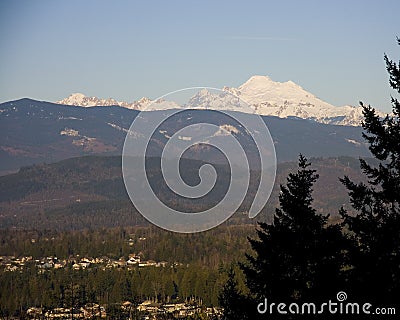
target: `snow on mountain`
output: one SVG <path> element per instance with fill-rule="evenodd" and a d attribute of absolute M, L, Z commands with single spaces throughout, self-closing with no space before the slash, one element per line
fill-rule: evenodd
<path fill-rule="evenodd" d="M 237 88 L 224 87 L 222 92 L 215 93 L 205 89 L 201 90 L 194 95 L 185 105 L 181 106 L 175 102 L 161 99 L 153 101 L 147 98 L 143 98 L 132 103 L 117 101 L 111 98 L 107 99 L 102 99 L 95 97 L 87 97 L 80 93 L 71 94 L 68 98 L 58 101 L 59 104 L 80 106 L 84 107 L 103 106 L 119 106 L 137 110 L 144 110 L 148 111 L 178 108 L 206 109 L 239 111 L 249 113 L 255 113 L 261 115 L 276 116 L 282 118 L 295 117 L 312 120 L 322 123 L 330 124 L 343 125 L 359 126 L 363 117 L 361 107 L 345 106 L 338 107 L 325 102 L 292 81 L 282 82 L 277 82 L 272 80 L 267 76 L 261 76 L 257 75 L 252 77 L 243 84 Z M 378 112 L 379 115 L 384 116 L 384 114 Z"/>
<path fill-rule="evenodd" d="M 173 109 L 179 109 L 183 108 L 177 103 L 176 102 L 163 99 L 158 99 L 154 101 L 149 100 L 149 101 L 144 108 L 139 109 L 141 110 L 148 111 L 162 110 Z"/>
<path fill-rule="evenodd" d="M 196 109 L 222 110 L 235 111 L 239 111 L 249 113 L 254 113 L 254 110 L 235 95 L 233 95 L 227 92 L 220 92 L 214 91 L 212 92 L 207 89 L 202 89 L 189 99 L 189 100 L 184 106 L 185 108 Z"/>
<path fill-rule="evenodd" d="M 118 101 L 112 98 L 105 99 L 101 99 L 96 97 L 88 97 L 81 93 L 75 93 L 62 100 L 55 102 L 59 104 L 85 107 L 106 106 L 119 106 L 124 107 L 129 109 L 140 110 L 145 110 L 149 111 L 156 110 L 160 110 L 176 108 L 181 108 L 178 104 L 172 101 L 160 99 L 153 101 L 146 97 L 144 97 L 132 103 L 130 103 L 123 101 Z"/>
<path fill-rule="evenodd" d="M 58 101 L 56 103 L 69 105 L 86 106 L 94 106 L 96 105 L 90 102 L 92 101 L 88 101 L 88 97 L 81 93 L 75 93 L 73 94 L 72 94 L 68 97 L 62 100 Z"/>
<path fill-rule="evenodd" d="M 145 98 L 133 103 L 124 102 L 124 101 L 120 102 L 112 98 L 105 99 L 101 99 L 96 97 L 88 97 L 81 93 L 75 93 L 62 100 L 56 102 L 56 103 L 66 105 L 71 105 L 84 107 L 107 106 L 119 106 L 131 109 L 140 109 L 150 101 L 149 99 Z"/>
<path fill-rule="evenodd" d="M 244 101 L 251 105 L 255 113 L 263 115 L 277 116 L 281 118 L 294 117 L 313 120 L 323 123 L 331 124 L 359 126 L 363 118 L 361 107 L 346 106 L 338 107 L 332 105 L 322 100 L 305 90 L 300 86 L 291 81 L 283 82 L 276 82 L 265 76 L 254 76 L 237 88 L 233 88 L 225 87 L 222 89 L 240 97 Z"/>

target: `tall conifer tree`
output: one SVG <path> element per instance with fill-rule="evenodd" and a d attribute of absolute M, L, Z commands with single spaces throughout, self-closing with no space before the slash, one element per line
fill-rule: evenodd
<path fill-rule="evenodd" d="M 363 135 L 369 144 L 369 148 L 374 157 L 381 162 L 377 166 L 373 166 L 361 159 L 360 164 L 362 170 L 368 179 L 368 183 L 355 183 L 346 176 L 341 180 L 348 189 L 351 203 L 356 212 L 352 214 L 343 210 L 344 225 L 349 231 L 350 237 L 354 242 L 349 256 L 351 260 L 352 268 L 349 272 L 349 289 L 354 291 L 358 298 L 386 305 L 398 302 L 400 295 L 400 103 L 397 98 L 392 97 L 393 114 L 381 119 L 376 113 L 374 108 L 362 104 L 364 116 L 363 127 L 366 131 Z M 389 78 L 390 86 L 400 94 L 400 66 L 384 55 Z M 396 40 L 400 46 L 400 40 Z"/>
<path fill-rule="evenodd" d="M 288 303 L 306 301 L 312 301 L 316 303 L 334 297 L 341 288 L 340 273 L 343 261 L 341 251 L 343 240 L 340 227 L 336 225 L 328 226 L 327 221 L 328 217 L 317 213 L 312 205 L 313 201 L 312 194 L 314 184 L 318 178 L 316 171 L 310 168 L 310 163 L 301 154 L 297 172 L 289 174 L 286 186 L 282 185 L 279 197 L 280 207 L 276 209 L 276 213 L 272 224 L 260 223 L 257 233 L 259 239 L 249 239 L 254 255 L 246 255 L 247 261 L 242 267 L 246 277 L 246 282 L 255 302 L 259 302 L 266 298 L 270 301 Z"/>

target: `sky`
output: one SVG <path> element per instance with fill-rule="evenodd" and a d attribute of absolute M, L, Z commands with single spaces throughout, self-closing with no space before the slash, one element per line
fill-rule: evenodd
<path fill-rule="evenodd" d="M 336 0 L 332 1 L 139 1 L 56 1 L 21 1 L 0 1 L 0 102 L 27 97 L 39 100 L 57 101 L 79 91 L 86 95 L 132 102 L 144 96 L 154 99 L 175 90 L 188 87 L 203 86 L 220 88 L 224 86 L 237 87 L 254 75 L 267 75 L 274 81 L 293 81 L 320 98 L 334 105 L 357 105 L 360 100 L 386 112 L 390 111 L 390 95 L 396 93 L 390 89 L 383 57 L 384 52 L 397 62 L 400 58 L 400 50 L 395 37 L 400 36 L 399 1 Z"/>

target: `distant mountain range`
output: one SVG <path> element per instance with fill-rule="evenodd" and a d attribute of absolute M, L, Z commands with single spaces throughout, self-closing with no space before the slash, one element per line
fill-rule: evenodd
<path fill-rule="evenodd" d="M 97 154 L 102 155 L 120 155 L 126 134 L 132 122 L 140 111 L 118 106 L 100 106 L 93 108 L 83 108 L 79 106 L 69 106 L 26 99 L 21 99 L 0 104 L 0 174 L 18 170 L 22 166 L 45 162 L 48 163 L 72 157 Z M 323 124 L 294 117 L 288 117 L 284 119 L 274 116 L 262 116 L 269 129 L 275 146 L 278 162 L 295 160 L 300 152 L 310 157 L 335 157 L 340 156 L 369 157 L 370 153 L 362 137 L 362 128 L 355 126 L 343 126 Z M 153 155 L 157 155 L 167 142 L 170 136 L 180 128 L 201 121 L 218 125 L 224 129 L 228 124 L 216 111 L 208 110 L 186 110 L 177 114 L 175 120 L 167 122 L 164 129 L 156 131 L 152 137 Z M 191 100 L 195 108 L 202 109 L 205 97 L 212 99 L 208 92 L 201 91 Z M 157 113 L 166 111 L 149 111 Z M 195 153 L 191 158 L 197 158 Z"/>
<path fill-rule="evenodd" d="M 222 90 L 233 94 L 251 106 L 245 111 L 240 105 L 233 105 L 230 98 L 223 104 L 214 105 L 214 108 L 218 110 L 232 110 L 241 112 L 245 112 L 268 116 L 276 116 L 281 118 L 296 117 L 327 124 L 360 126 L 362 118 L 362 108 L 348 105 L 339 107 L 329 104 L 303 89 L 302 87 L 291 81 L 281 83 L 273 81 L 267 76 L 254 76 L 237 88 L 224 87 Z M 145 97 L 137 101 L 130 103 L 122 101 L 118 101 L 112 98 L 102 99 L 95 97 L 87 97 L 81 93 L 75 93 L 64 99 L 57 101 L 58 104 L 80 106 L 84 107 L 105 106 L 118 106 L 139 111 L 146 110 L 162 110 L 174 108 L 186 108 L 203 109 L 207 108 L 211 93 L 207 90 L 203 90 L 192 100 L 190 105 L 183 106 L 174 101 L 156 100 L 151 100 Z"/>

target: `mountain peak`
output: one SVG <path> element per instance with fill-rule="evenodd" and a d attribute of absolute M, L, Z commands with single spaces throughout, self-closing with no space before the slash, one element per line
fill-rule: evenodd
<path fill-rule="evenodd" d="M 206 89 L 201 90 L 194 95 L 184 107 L 198 109 L 207 109 L 241 111 L 242 112 L 276 116 L 281 118 L 294 117 L 313 120 L 318 122 L 325 123 L 345 125 L 360 125 L 362 117 L 362 108 L 349 106 L 337 107 L 330 104 L 320 99 L 291 80 L 284 82 L 273 81 L 269 76 L 263 75 L 254 75 L 237 88 L 224 87 L 225 95 L 216 94 Z M 140 110 L 161 110 L 182 108 L 182 106 L 173 101 L 168 101 L 162 100 L 153 101 L 145 97 L 131 103 L 117 101 L 113 99 L 100 99 L 96 97 L 87 97 L 81 93 L 75 93 L 66 98 L 56 103 L 86 107 L 97 106 L 119 106 L 131 109 Z M 246 104 L 239 102 L 244 101 Z M 231 95 L 227 95 L 228 91 Z"/>
<path fill-rule="evenodd" d="M 260 75 L 255 75 L 251 77 L 245 82 L 245 83 L 240 86 L 263 86 L 268 85 L 275 82 L 270 78 L 271 77 L 264 75 L 266 76 Z"/>
<path fill-rule="evenodd" d="M 80 105 L 85 99 L 86 97 L 84 94 L 80 93 L 74 93 L 72 94 L 66 98 L 62 100 L 57 102 L 57 103 L 66 104 Z"/>
<path fill-rule="evenodd" d="M 253 75 L 255 76 L 251 76 L 248 80 L 249 81 L 272 81 L 272 79 L 267 75 Z"/>
<path fill-rule="evenodd" d="M 122 102 L 116 100 L 112 98 L 105 99 L 101 99 L 95 96 L 91 97 L 85 96 L 84 94 L 80 93 L 74 93 L 62 100 L 55 102 L 59 104 L 70 105 L 85 107 L 104 106 L 121 106 L 129 108 L 132 106 L 126 102 L 122 101 Z"/>
<path fill-rule="evenodd" d="M 143 97 L 137 101 L 139 104 L 147 104 L 151 102 L 151 100 L 147 97 Z"/>
<path fill-rule="evenodd" d="M 266 89 L 271 87 L 276 88 L 280 86 L 283 87 L 296 87 L 301 89 L 304 90 L 303 88 L 294 82 L 290 80 L 285 82 L 280 82 L 272 80 L 269 76 L 265 75 L 256 75 L 251 77 L 238 88 L 245 88 L 249 87 L 254 88 L 259 88 Z"/>

